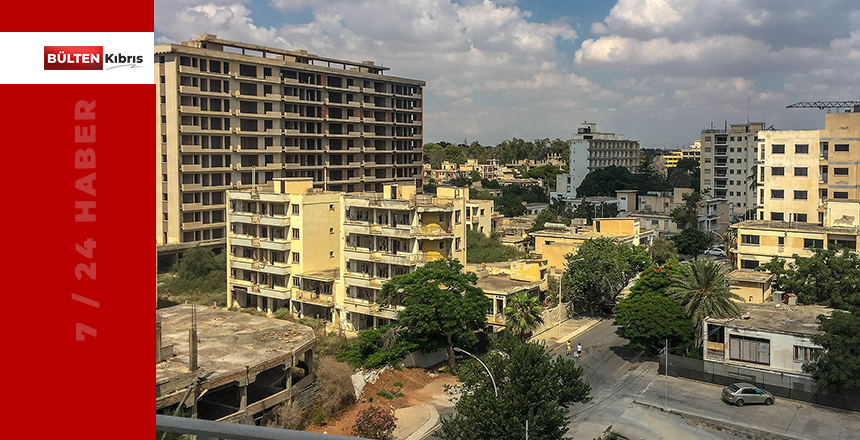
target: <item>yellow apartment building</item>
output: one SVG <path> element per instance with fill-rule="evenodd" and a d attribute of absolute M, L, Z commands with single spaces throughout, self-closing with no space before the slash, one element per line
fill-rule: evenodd
<path fill-rule="evenodd" d="M 466 262 L 465 227 L 467 195 L 465 189 L 440 187 L 436 196 L 417 194 L 415 185 L 386 184 L 382 193 L 350 193 L 326 191 L 314 187 L 312 178 L 277 178 L 269 185 L 258 188 L 227 191 L 230 229 L 228 236 L 228 306 L 253 307 L 270 313 L 287 306 L 294 315 L 318 317 L 343 328 L 356 330 L 384 325 L 395 318 L 400 306 L 380 307 L 377 303 L 377 296 L 383 284 L 393 276 L 408 273 L 427 262 L 439 259 L 456 259 Z"/>
<path fill-rule="evenodd" d="M 564 271 L 566 262 L 565 254 L 576 253 L 582 244 L 589 239 L 604 237 L 613 239 L 636 246 L 643 245 L 649 245 L 657 234 L 653 231 L 644 230 L 639 219 L 633 218 L 597 218 L 591 226 L 573 226 L 562 229 L 547 229 L 529 234 L 535 238 L 535 253 L 547 262 L 549 271 L 556 274 Z"/>
<path fill-rule="evenodd" d="M 422 185 L 423 81 L 383 75 L 388 68 L 366 61 L 359 62 L 322 57 L 299 50 L 287 50 L 221 39 L 206 33 L 192 41 L 154 46 L 154 77 L 156 85 L 156 236 L 158 253 L 181 251 L 198 244 L 223 246 L 226 240 L 226 190 L 245 188 L 271 182 L 274 178 L 309 177 L 314 187 L 328 191 L 360 192 L 365 191 L 381 192 L 384 183 Z"/>
<path fill-rule="evenodd" d="M 790 260 L 796 255 L 811 256 L 813 248 L 826 248 L 833 244 L 839 244 L 853 251 L 857 251 L 860 234 L 860 155 L 860 112 L 847 113 L 830 113 L 825 115 L 825 128 L 821 130 L 763 131 L 759 159 L 759 191 L 765 202 L 759 213 L 759 220 L 741 222 L 735 225 L 739 231 L 738 254 L 741 268 L 754 268 L 776 256 Z"/>
<path fill-rule="evenodd" d="M 471 199 L 467 201 L 466 212 L 466 224 L 468 228 L 481 232 L 485 235 L 489 236 L 492 231 L 492 218 L 494 207 L 494 200 Z"/>

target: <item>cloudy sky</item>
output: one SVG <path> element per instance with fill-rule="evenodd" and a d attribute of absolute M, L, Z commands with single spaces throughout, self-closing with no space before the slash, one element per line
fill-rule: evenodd
<path fill-rule="evenodd" d="M 490 146 L 506 139 L 569 138 L 582 121 L 597 122 L 599 131 L 623 133 L 625 138 L 639 140 L 644 147 L 673 147 L 697 140 L 703 127 L 746 122 L 749 103 L 749 118 L 782 129 L 823 128 L 824 112 L 816 109 L 785 109 L 789 103 L 807 100 L 860 100 L 860 3 L 856 0 L 294 0 L 155 0 L 156 43 L 179 42 L 207 32 L 223 38 L 291 49 L 305 49 L 314 54 L 357 61 L 369 59 L 392 69 L 385 74 L 425 80 L 425 141 L 478 142 Z"/>

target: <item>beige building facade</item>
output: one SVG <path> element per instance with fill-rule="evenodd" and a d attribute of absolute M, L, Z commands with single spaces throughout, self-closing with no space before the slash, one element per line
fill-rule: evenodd
<path fill-rule="evenodd" d="M 427 262 L 442 259 L 466 260 L 466 190 L 458 188 L 440 187 L 436 196 L 417 194 L 415 185 L 386 184 L 382 193 L 350 193 L 326 191 L 315 187 L 312 178 L 281 178 L 273 180 L 271 187 L 228 191 L 230 232 L 228 236 L 228 306 L 253 307 L 270 313 L 287 307 L 294 315 L 318 317 L 341 328 L 357 330 L 384 325 L 395 319 L 400 306 L 380 307 L 377 296 L 383 284 L 393 276 L 409 273 Z"/>
<path fill-rule="evenodd" d="M 554 274 L 563 273 L 567 261 L 565 257 L 567 254 L 576 253 L 583 243 L 590 239 L 605 237 L 636 246 L 649 245 L 657 234 L 653 231 L 643 230 L 640 219 L 632 218 L 599 218 L 594 220 L 592 226 L 573 226 L 560 229 L 546 229 L 528 234 L 535 238 L 535 253 L 548 262 L 548 271 Z"/>
<path fill-rule="evenodd" d="M 383 183 L 422 184 L 423 81 L 382 75 L 388 68 L 367 61 L 357 62 L 327 58 L 300 51 L 285 50 L 220 39 L 207 33 L 192 41 L 155 46 L 156 118 L 156 230 L 157 246 L 203 243 L 224 243 L 226 236 L 226 190 L 245 188 L 284 177 L 311 177 L 314 187 L 327 191 L 382 191 Z"/>
<path fill-rule="evenodd" d="M 741 268 L 753 268 L 776 257 L 792 261 L 794 254 L 805 257 L 812 256 L 814 248 L 828 248 L 835 243 L 856 252 L 860 239 L 860 136 L 860 113 L 830 113 L 825 116 L 825 128 L 821 130 L 783 131 L 764 131 L 759 166 L 759 191 L 765 202 L 759 213 L 760 219 L 736 224 L 739 236 L 737 251 Z"/>

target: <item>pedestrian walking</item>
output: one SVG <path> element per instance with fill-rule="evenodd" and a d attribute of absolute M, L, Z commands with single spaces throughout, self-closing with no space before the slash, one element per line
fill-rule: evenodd
<path fill-rule="evenodd" d="M 581 343 L 578 343 L 576 351 L 576 357 L 579 358 L 581 357 L 582 353 L 582 347 Z"/>
<path fill-rule="evenodd" d="M 571 344 L 568 340 L 566 343 L 566 350 L 567 356 L 570 356 L 571 354 Z"/>

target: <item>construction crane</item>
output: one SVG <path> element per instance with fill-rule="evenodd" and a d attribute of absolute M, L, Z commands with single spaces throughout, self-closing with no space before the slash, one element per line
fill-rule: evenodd
<path fill-rule="evenodd" d="M 787 106 L 786 108 L 815 108 L 822 109 L 845 108 L 853 109 L 853 113 L 860 113 L 860 101 L 817 101 L 813 102 L 805 101 L 803 102 L 798 102 Z"/>

